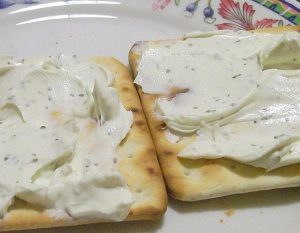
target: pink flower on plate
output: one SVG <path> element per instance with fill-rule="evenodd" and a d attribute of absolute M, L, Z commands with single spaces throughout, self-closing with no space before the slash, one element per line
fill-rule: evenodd
<path fill-rule="evenodd" d="M 228 23 L 216 24 L 216 27 L 220 30 L 224 29 L 243 30 L 252 30 L 260 28 L 265 28 L 274 26 L 275 22 L 276 23 L 280 21 L 276 19 L 264 18 L 264 19 L 253 22 L 253 16 L 255 12 L 252 5 L 251 5 L 246 2 L 245 1 L 242 7 L 241 7 L 239 2 L 235 2 L 232 0 L 221 0 L 220 4 L 220 8 L 218 10 L 219 14 L 225 19 L 231 22 Z"/>
<path fill-rule="evenodd" d="M 167 5 L 168 7 L 169 3 L 173 0 L 156 0 L 152 5 L 152 9 L 155 10 L 163 10 Z"/>

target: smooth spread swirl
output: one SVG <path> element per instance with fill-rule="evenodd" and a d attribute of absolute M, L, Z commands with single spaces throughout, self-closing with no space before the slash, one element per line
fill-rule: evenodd
<path fill-rule="evenodd" d="M 191 33 L 183 41 L 154 43 L 149 43 L 141 58 L 135 83 L 142 86 L 143 92 L 162 95 L 155 103 L 155 111 L 173 132 L 167 137 L 179 143 L 181 137 L 197 134 L 194 142 L 181 151 L 179 156 L 194 159 L 204 158 L 211 159 L 226 157 L 244 163 L 270 170 L 280 167 L 300 162 L 300 35 L 296 32 L 289 32 L 282 34 L 275 34 L 225 31 L 216 33 Z"/>
<path fill-rule="evenodd" d="M 64 212 L 74 218 L 98 218 L 119 221 L 126 217 L 133 202 L 133 197 L 116 166 L 117 156 L 116 148 L 129 131 L 133 120 L 132 112 L 126 111 L 120 102 L 116 89 L 112 87 L 114 79 L 111 72 L 96 63 L 79 59 L 75 57 L 61 56 L 46 59 L 17 62 L 9 57 L 0 56 L 0 194 L 0 216 L 4 215 L 17 198 L 27 202 L 32 205 Z"/>

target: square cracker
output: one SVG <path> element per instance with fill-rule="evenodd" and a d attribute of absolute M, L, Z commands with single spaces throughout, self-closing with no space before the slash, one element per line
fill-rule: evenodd
<path fill-rule="evenodd" d="M 131 191 L 135 196 L 136 200 L 131 207 L 130 212 L 125 221 L 136 220 L 153 220 L 163 215 L 166 209 L 167 203 L 167 197 L 163 179 L 152 140 L 140 102 L 139 97 L 133 84 L 131 75 L 125 66 L 113 58 L 109 58 L 97 57 L 92 60 L 98 63 L 110 70 L 114 74 L 115 78 L 114 86 L 117 90 L 121 101 L 126 109 L 132 111 L 134 115 L 134 119 L 132 127 L 129 133 L 119 146 L 118 153 L 118 169 L 125 179 Z M 100 222 L 105 222 L 100 219 L 86 220 L 74 219 L 69 217 L 54 215 L 48 212 L 29 205 L 17 199 L 15 203 L 0 222 L 0 231 L 41 228 L 76 225 Z"/>
<path fill-rule="evenodd" d="M 158 95 L 144 93 L 141 87 L 137 86 L 138 91 L 156 148 L 168 191 L 171 196 L 177 199 L 185 201 L 193 201 L 240 193 L 279 188 L 300 186 L 300 164 L 292 165 L 277 169 L 271 172 L 265 172 L 264 169 L 242 164 L 228 159 L 202 159 L 194 160 L 181 158 L 177 156 L 180 151 L 193 141 L 193 137 L 178 143 L 171 143 L 166 137 L 166 124 L 156 116 L 153 109 L 155 102 L 160 96 Z M 129 56 L 129 61 L 135 77 L 138 72 L 138 68 L 141 57 L 149 42 L 137 42 L 130 51 Z M 285 31 L 296 31 L 300 32 L 300 26 L 286 27 L 258 30 L 256 31 L 275 33 L 281 33 Z M 159 45 L 171 40 L 168 40 L 150 42 Z"/>

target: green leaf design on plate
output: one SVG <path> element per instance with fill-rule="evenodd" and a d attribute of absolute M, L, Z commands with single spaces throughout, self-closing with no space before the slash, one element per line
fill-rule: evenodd
<path fill-rule="evenodd" d="M 181 0 L 174 0 L 177 7 L 179 5 Z"/>

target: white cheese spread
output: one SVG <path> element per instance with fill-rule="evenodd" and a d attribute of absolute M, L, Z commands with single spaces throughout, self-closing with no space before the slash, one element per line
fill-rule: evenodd
<path fill-rule="evenodd" d="M 130 207 L 134 199 L 124 180 L 117 170 L 117 147 L 129 131 L 133 121 L 132 112 L 126 110 L 120 102 L 116 91 L 112 86 L 114 79 L 110 71 L 95 63 L 79 59 L 75 56 L 71 57 L 61 55 L 41 60 L 16 62 L 11 57 L 0 56 L 0 216 L 4 216 L 8 209 L 14 202 L 16 197 L 32 205 L 51 210 L 63 211 L 74 218 L 97 218 L 121 221 L 128 215 Z"/>
<path fill-rule="evenodd" d="M 149 42 L 141 58 L 135 83 L 141 86 L 144 92 L 154 94 L 161 94 L 155 104 L 155 111 L 176 136 L 196 134 L 195 140 L 180 152 L 179 156 L 192 159 L 198 159 L 202 158 L 211 159 L 226 157 L 244 163 L 270 170 L 291 164 L 300 162 L 300 35 L 296 32 L 289 32 L 282 34 L 276 34 L 223 31 L 225 32 L 208 34 L 200 33 L 193 33 L 189 35 L 182 41 L 173 41 L 160 43 L 154 42 Z"/>

